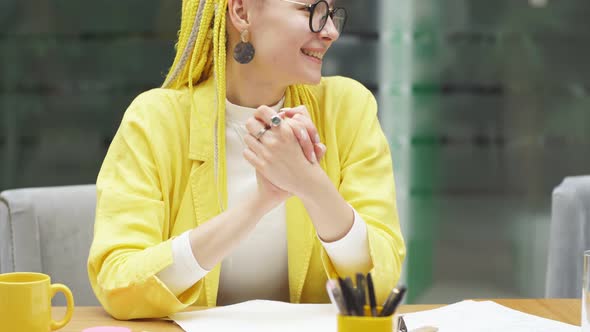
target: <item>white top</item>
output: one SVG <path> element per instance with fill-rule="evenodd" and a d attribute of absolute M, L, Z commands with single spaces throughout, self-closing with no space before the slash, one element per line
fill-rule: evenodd
<path fill-rule="evenodd" d="M 217 305 L 226 305 L 253 299 L 261 299 L 289 301 L 286 218 L 285 204 L 282 203 L 263 217 L 248 235 L 222 262 Z M 228 203 L 228 210 L 236 205 L 250 193 L 257 189 L 255 169 L 242 157 L 242 152 L 245 147 L 242 137 L 248 134 L 245 127 L 246 120 L 252 116 L 256 110 L 235 105 L 226 100 L 226 152 Z M 340 240 L 329 243 L 321 242 L 339 275 L 351 275 L 358 271 L 365 271 L 371 262 L 368 244 L 366 224 L 354 209 L 354 222 L 350 231 Z M 201 267 L 193 255 L 187 231 L 172 240 L 174 263 L 158 273 L 157 277 L 177 296 L 192 286 L 209 272 Z M 272 107 L 276 112 L 282 107 L 284 99 Z"/>

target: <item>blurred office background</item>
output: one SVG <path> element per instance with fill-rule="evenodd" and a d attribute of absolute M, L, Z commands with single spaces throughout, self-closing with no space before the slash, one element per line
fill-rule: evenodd
<path fill-rule="evenodd" d="M 381 121 L 391 145 L 397 184 L 398 205 L 409 252 L 403 277 L 410 289 L 408 303 L 446 303 L 472 297 L 543 297 L 544 289 L 551 191 L 565 176 L 590 173 L 590 63 L 590 2 L 579 0 L 336 0 L 350 12 L 346 33 L 333 47 L 323 66 L 326 75 L 338 74 L 353 77 L 371 89 L 379 100 Z M 139 92 L 159 86 L 174 56 L 173 47 L 179 22 L 180 0 L 117 0 L 89 1 L 42 0 L 3 0 L 0 5 L 0 191 L 11 188 L 94 183 L 98 170 L 127 105 Z"/>

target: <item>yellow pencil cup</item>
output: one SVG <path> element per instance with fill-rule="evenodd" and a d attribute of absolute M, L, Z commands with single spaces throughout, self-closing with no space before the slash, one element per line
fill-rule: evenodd
<path fill-rule="evenodd" d="M 370 306 L 365 306 L 365 316 L 352 316 L 338 315 L 337 320 L 338 332 L 364 332 L 368 331 L 375 332 L 392 332 L 394 327 L 393 316 L 377 317 L 371 316 Z M 381 307 L 378 307 L 377 313 L 381 313 Z"/>
<path fill-rule="evenodd" d="M 59 329 L 65 326 L 70 320 L 72 316 L 74 305 L 73 297 L 69 288 L 61 284 L 52 284 L 49 276 L 41 273 L 25 272 L 17 272 L 13 273 L 0 274 L 0 331 L 46 332 Z M 61 292 L 65 295 L 67 302 L 67 311 L 65 317 L 60 321 L 54 321 L 51 316 L 51 299 L 57 292 Z"/>

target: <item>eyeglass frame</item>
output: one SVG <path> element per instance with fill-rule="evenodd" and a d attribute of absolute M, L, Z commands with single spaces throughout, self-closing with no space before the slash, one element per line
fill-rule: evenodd
<path fill-rule="evenodd" d="M 344 12 L 344 19 L 342 23 L 342 27 L 339 33 L 342 32 L 346 23 L 348 15 L 346 9 L 342 7 L 335 7 L 331 8 L 326 0 L 319 0 L 312 4 L 297 1 L 289 0 L 281 0 L 283 1 L 299 5 L 306 7 L 310 14 L 309 23 L 309 27 L 312 32 L 317 33 L 321 32 L 327 23 L 327 18 L 330 17 L 333 21 L 333 16 L 336 11 L 341 10 Z M 313 26 L 313 17 L 316 7 L 321 1 L 327 4 L 328 10 L 325 21 L 318 31 L 314 31 Z"/>

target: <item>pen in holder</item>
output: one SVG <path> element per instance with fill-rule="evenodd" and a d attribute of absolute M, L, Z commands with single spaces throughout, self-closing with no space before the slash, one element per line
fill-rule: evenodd
<path fill-rule="evenodd" d="M 359 332 L 363 331 L 386 332 L 397 331 L 397 323 L 394 317 L 395 312 L 398 306 L 401 302 L 406 291 L 406 287 L 402 286 L 393 289 L 382 306 L 377 306 L 376 295 L 372 278 L 370 272 L 366 277 L 362 274 L 358 273 L 356 276 L 356 288 L 350 276 L 344 279 L 340 278 L 327 281 L 326 288 L 331 301 L 337 308 L 339 313 L 337 318 L 338 328 L 338 332 Z"/>

